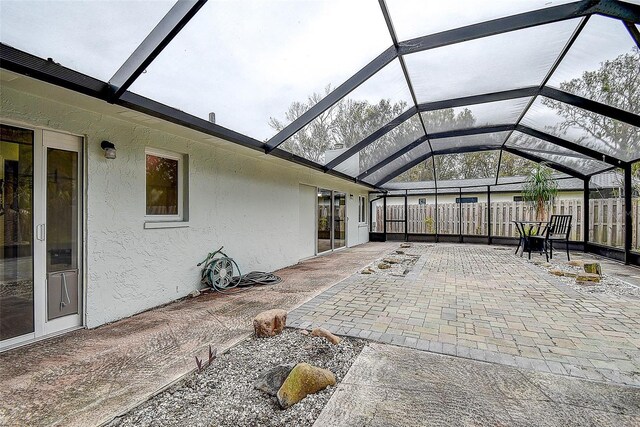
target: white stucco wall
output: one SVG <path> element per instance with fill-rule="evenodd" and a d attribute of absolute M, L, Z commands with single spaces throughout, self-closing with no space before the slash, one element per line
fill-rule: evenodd
<path fill-rule="evenodd" d="M 297 263 L 301 257 L 298 234 L 312 223 L 314 228 L 306 231 L 315 237 L 315 219 L 300 218 L 299 188 L 301 184 L 347 192 L 348 245 L 353 246 L 368 241 L 368 234 L 358 233 L 358 196 L 369 191 L 364 187 L 206 136 L 186 137 L 181 135 L 202 135 L 174 126 L 177 134 L 166 132 L 167 123 L 145 125 L 116 111 L 119 107 L 98 105 L 99 101 L 68 92 L 63 103 L 4 86 L 1 90 L 0 119 L 84 135 L 87 160 L 86 237 L 86 325 L 93 327 L 128 316 L 186 295 L 199 286 L 199 268 L 195 266 L 210 251 L 224 245 L 225 251 L 237 261 L 242 271 L 258 270 L 271 271 Z M 145 147 L 153 147 L 187 154 L 189 162 L 189 228 L 144 229 L 145 199 Z M 117 160 L 105 160 L 99 143 L 107 139 L 117 146 Z"/>
<path fill-rule="evenodd" d="M 299 258 L 302 259 L 314 256 L 316 249 L 316 237 L 315 233 L 309 233 L 309 230 L 314 230 L 316 222 L 317 188 L 307 185 L 299 184 L 299 230 L 298 237 L 299 253 Z"/>

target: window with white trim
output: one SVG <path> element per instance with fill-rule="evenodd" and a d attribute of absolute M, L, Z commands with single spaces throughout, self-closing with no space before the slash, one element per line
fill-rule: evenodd
<path fill-rule="evenodd" d="M 182 221 L 184 213 L 183 203 L 184 199 L 184 167 L 185 155 L 153 148 L 146 148 L 145 152 L 146 174 L 146 195 L 145 218 L 150 221 Z"/>
<path fill-rule="evenodd" d="M 367 219 L 366 212 L 366 197 L 364 196 L 359 196 L 359 223 L 366 223 L 366 217 Z"/>

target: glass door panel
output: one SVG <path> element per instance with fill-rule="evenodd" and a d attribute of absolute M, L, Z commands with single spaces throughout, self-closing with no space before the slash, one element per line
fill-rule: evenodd
<path fill-rule="evenodd" d="M 331 202 L 331 190 L 318 189 L 317 198 L 317 253 L 320 253 L 328 251 L 332 249 L 331 220 L 332 213 Z"/>
<path fill-rule="evenodd" d="M 46 168 L 47 172 L 46 187 L 46 263 L 47 285 L 47 320 L 78 313 L 79 303 L 78 257 L 79 247 L 79 221 L 80 205 L 79 200 L 78 153 L 54 148 L 47 148 L 46 155 Z"/>
<path fill-rule="evenodd" d="M 35 332 L 34 312 L 33 237 L 33 164 L 34 131 L 1 125 L 0 158 L 1 181 L 0 186 L 0 240 L 2 244 L 0 255 L 0 341 L 6 340 Z"/>
<path fill-rule="evenodd" d="M 333 198 L 333 214 L 334 212 L 333 231 L 334 243 L 333 248 L 336 249 L 346 246 L 346 193 L 339 193 L 335 192 Z"/>

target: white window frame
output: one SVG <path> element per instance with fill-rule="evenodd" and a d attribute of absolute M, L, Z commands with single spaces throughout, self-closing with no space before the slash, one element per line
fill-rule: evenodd
<path fill-rule="evenodd" d="M 360 195 L 359 196 L 359 206 L 358 210 L 359 216 L 359 224 L 366 224 L 367 222 L 367 203 L 366 196 Z"/>
<path fill-rule="evenodd" d="M 150 147 L 146 147 L 144 161 L 145 168 L 144 191 L 144 204 L 145 222 L 182 222 L 184 218 L 184 167 L 185 156 L 179 153 Z M 147 186 L 146 175 L 147 155 L 155 156 L 178 161 L 178 215 L 150 215 L 146 214 L 147 210 Z"/>

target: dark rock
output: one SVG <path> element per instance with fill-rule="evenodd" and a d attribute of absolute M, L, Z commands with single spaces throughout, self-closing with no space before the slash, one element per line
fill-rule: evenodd
<path fill-rule="evenodd" d="M 261 374 L 254 386 L 254 388 L 262 391 L 272 396 L 276 396 L 280 388 L 292 370 L 295 366 L 295 364 L 281 364 Z"/>

